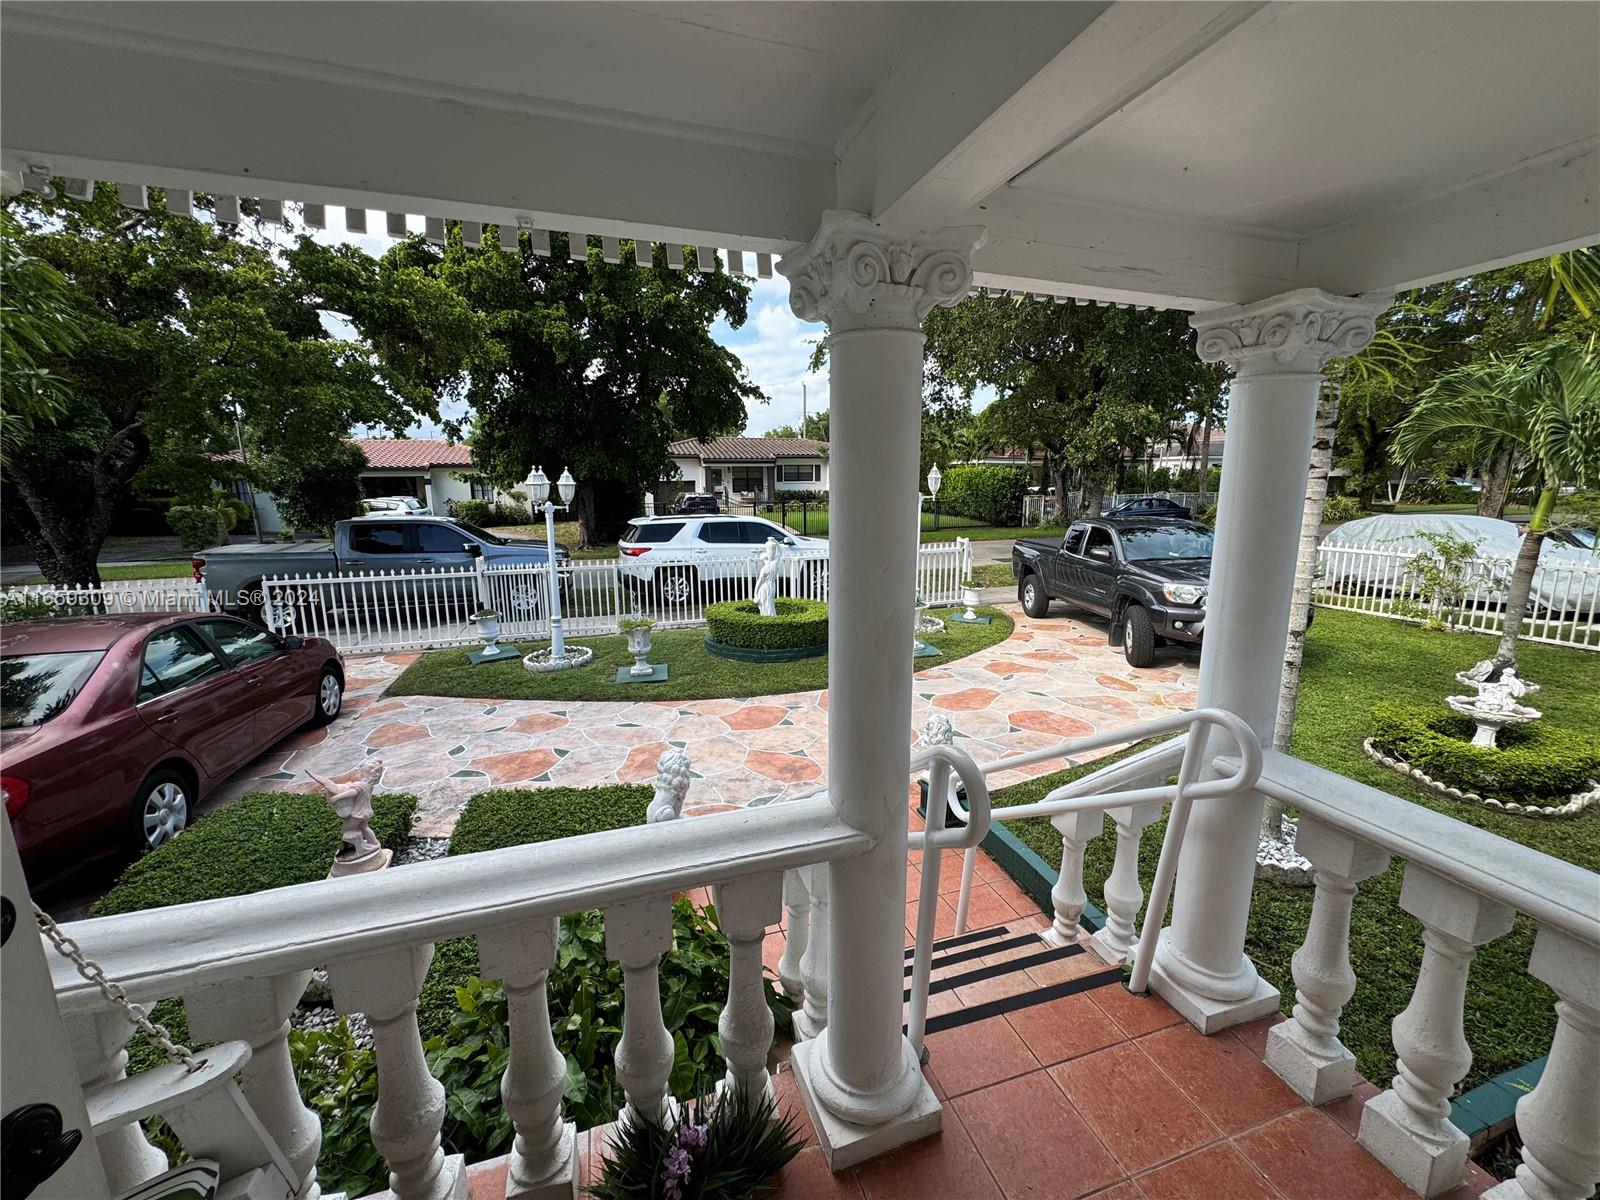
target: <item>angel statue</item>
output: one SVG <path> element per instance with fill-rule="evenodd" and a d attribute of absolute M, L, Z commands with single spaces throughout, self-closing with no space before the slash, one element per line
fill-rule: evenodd
<path fill-rule="evenodd" d="M 760 570 L 755 584 L 754 599 L 761 616 L 776 616 L 775 602 L 780 564 L 780 545 L 776 539 L 769 538 L 762 549 Z"/>
<path fill-rule="evenodd" d="M 383 773 L 384 766 L 382 758 L 368 758 L 354 773 L 330 782 L 311 774 L 312 779 L 324 787 L 328 802 L 342 822 L 340 847 L 336 854 L 330 876 L 362 873 L 386 867 L 392 855 L 381 844 L 372 831 L 370 823 L 374 815 L 371 796 Z"/>
<path fill-rule="evenodd" d="M 691 765 L 688 757 L 682 750 L 669 750 L 661 755 L 658 761 L 654 795 L 646 813 L 646 823 L 655 823 L 673 820 L 680 816 L 691 779 Z"/>

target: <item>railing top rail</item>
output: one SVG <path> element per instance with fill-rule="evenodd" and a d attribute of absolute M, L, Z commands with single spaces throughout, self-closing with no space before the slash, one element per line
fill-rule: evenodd
<path fill-rule="evenodd" d="M 825 795 L 778 805 L 630 828 L 413 864 L 406 867 L 225 898 L 74 922 L 65 931 L 138 1001 L 186 994 L 197 987 L 306 969 L 336 959 L 484 931 L 513 921 L 561 915 L 734 878 L 850 857 L 870 849 L 872 837 L 840 820 Z M 48 955 L 58 1002 L 63 1013 L 91 1011 L 104 1004 L 99 994 L 64 958 Z"/>
<path fill-rule="evenodd" d="M 1282 752 L 1266 751 L 1257 788 L 1273 798 L 1500 903 L 1589 944 L 1600 946 L 1600 875 Z M 1231 760 L 1220 758 L 1217 765 L 1228 766 Z"/>

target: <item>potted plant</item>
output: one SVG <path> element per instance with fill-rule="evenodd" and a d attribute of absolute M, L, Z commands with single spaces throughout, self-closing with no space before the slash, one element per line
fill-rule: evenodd
<path fill-rule="evenodd" d="M 635 656 L 635 663 L 629 670 L 629 674 L 635 676 L 648 676 L 654 673 L 655 668 L 646 661 L 652 646 L 651 633 L 655 623 L 652 619 L 639 617 L 622 618 L 618 623 L 619 630 L 626 635 L 629 652 Z"/>
<path fill-rule="evenodd" d="M 982 601 L 979 592 L 979 584 L 974 580 L 969 578 L 961 581 L 962 601 L 966 608 L 964 615 L 965 620 L 971 621 L 976 618 L 975 607 Z"/>
<path fill-rule="evenodd" d="M 501 632 L 499 621 L 500 614 L 491 608 L 483 607 L 474 612 L 471 618 L 477 625 L 484 642 L 483 656 L 488 659 L 502 653 L 497 645 Z"/>

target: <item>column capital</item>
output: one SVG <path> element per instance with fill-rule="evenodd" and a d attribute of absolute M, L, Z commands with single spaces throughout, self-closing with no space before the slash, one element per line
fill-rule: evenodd
<path fill-rule="evenodd" d="M 917 330 L 933 307 L 954 305 L 967 296 L 972 281 L 971 253 L 986 241 L 987 231 L 977 226 L 954 227 L 927 233 L 892 233 L 858 213 L 841 210 L 826 210 L 817 233 L 807 245 L 782 257 L 777 270 L 791 282 L 791 309 L 802 320 L 827 322 L 834 331 L 874 328 Z"/>
<path fill-rule="evenodd" d="M 1319 372 L 1329 359 L 1357 354 L 1373 340 L 1377 318 L 1393 301 L 1387 294 L 1347 298 L 1307 287 L 1246 305 L 1209 310 L 1190 317 L 1190 324 L 1198 333 L 1197 353 L 1204 362 L 1225 361 L 1240 371 L 1281 370 Z"/>

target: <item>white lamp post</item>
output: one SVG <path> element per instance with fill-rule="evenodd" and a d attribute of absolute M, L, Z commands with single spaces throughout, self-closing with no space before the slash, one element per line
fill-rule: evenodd
<path fill-rule="evenodd" d="M 928 489 L 934 505 L 935 530 L 939 529 L 939 511 L 937 498 L 942 482 L 942 474 L 935 463 L 931 468 L 927 478 Z M 920 516 L 919 518 L 919 546 L 920 544 Z"/>
<path fill-rule="evenodd" d="M 547 536 L 547 562 L 550 614 L 550 645 L 547 653 L 529 655 L 523 662 L 532 670 L 553 670 L 582 665 L 592 657 L 592 651 L 581 647 L 570 656 L 565 645 L 562 621 L 559 574 L 557 564 L 554 514 L 558 509 L 569 510 L 577 485 L 567 468 L 555 484 L 561 503 L 557 505 L 551 496 L 551 483 L 540 467 L 536 467 L 525 484 L 532 506 L 544 512 Z"/>

